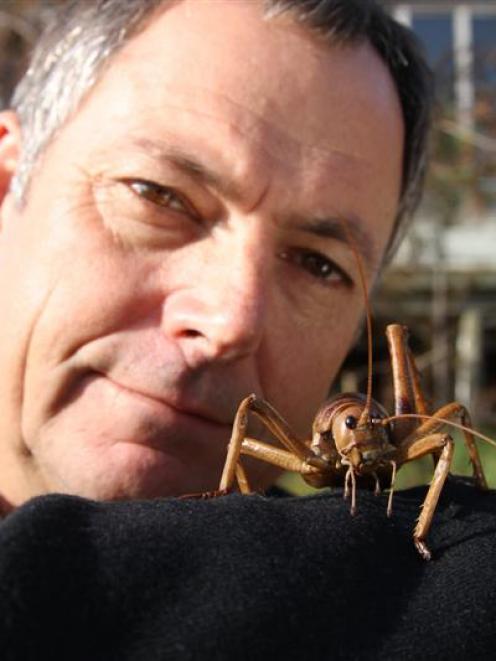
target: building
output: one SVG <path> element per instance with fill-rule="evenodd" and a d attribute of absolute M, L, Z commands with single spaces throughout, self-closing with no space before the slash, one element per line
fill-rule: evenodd
<path fill-rule="evenodd" d="M 496 4 L 495 0 L 464 2 L 449 0 L 434 0 L 430 2 L 393 2 L 391 11 L 398 20 L 412 28 L 424 44 L 430 61 L 436 73 L 440 93 L 445 103 L 454 103 L 455 117 L 458 126 L 468 130 L 474 127 L 476 105 L 486 101 L 489 95 L 494 99 L 496 79 Z"/>

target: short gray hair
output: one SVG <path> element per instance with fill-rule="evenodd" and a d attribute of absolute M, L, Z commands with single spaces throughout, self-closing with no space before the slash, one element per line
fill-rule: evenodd
<path fill-rule="evenodd" d="M 74 0 L 63 6 L 54 7 L 43 32 L 35 47 L 28 70 L 15 89 L 11 104 L 18 116 L 23 132 L 23 143 L 21 159 L 11 187 L 19 204 L 24 199 L 34 166 L 49 143 L 71 115 L 76 111 L 85 95 L 89 93 L 111 58 L 135 33 L 144 28 L 154 12 L 169 0 L 88 0 L 84 2 Z"/>
<path fill-rule="evenodd" d="M 151 21 L 154 15 L 176 0 L 72 0 L 62 7 L 58 6 L 51 21 L 41 36 L 34 51 L 29 69 L 13 93 L 12 105 L 18 115 L 23 131 L 23 151 L 20 164 L 11 188 L 20 204 L 24 199 L 33 169 L 48 144 L 90 91 L 112 58 L 125 43 Z M 432 78 L 419 45 L 411 31 L 398 24 L 375 0 L 264 0 L 267 18 L 288 13 L 300 24 L 322 35 L 334 44 L 357 44 L 368 40 L 386 65 L 393 79 L 401 104 L 405 128 L 405 140 L 401 195 L 395 226 L 387 253 L 393 251 L 419 201 L 425 172 L 427 146 L 432 104 Z"/>

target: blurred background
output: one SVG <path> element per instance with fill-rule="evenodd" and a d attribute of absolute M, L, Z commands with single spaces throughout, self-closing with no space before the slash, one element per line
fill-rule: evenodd
<path fill-rule="evenodd" d="M 432 0 L 428 2 L 383 2 L 396 19 L 412 28 L 421 41 L 435 76 L 437 102 L 431 148 L 431 159 L 423 202 L 397 255 L 389 266 L 373 304 L 375 353 L 374 392 L 378 399 L 389 408 L 392 401 L 391 377 L 384 328 L 387 323 L 398 322 L 409 326 L 412 346 L 422 377 L 422 384 L 434 409 L 455 399 L 468 406 L 475 427 L 496 439 L 496 0 L 465 2 L 449 0 Z M 363 340 L 342 368 L 339 390 L 364 390 L 366 374 L 366 349 Z M 400 473 L 402 486 L 425 482 L 432 475 L 432 462 L 428 459 L 405 467 Z M 496 486 L 496 448 L 481 443 L 480 447 L 492 486 Z M 470 473 L 463 443 L 458 443 L 454 472 Z"/>
<path fill-rule="evenodd" d="M 422 383 L 433 409 L 455 399 L 468 405 L 475 427 L 496 439 L 496 0 L 461 2 L 453 0 L 398 2 L 384 0 L 383 4 L 399 21 L 411 27 L 420 39 L 435 75 L 437 90 L 436 118 L 431 148 L 431 161 L 424 200 L 396 257 L 385 272 L 381 288 L 375 294 L 373 304 L 374 343 L 374 396 L 390 410 L 392 405 L 391 374 L 384 330 L 387 323 L 398 322 L 409 326 L 412 346 L 422 377 Z M 6 107 L 16 81 L 25 69 L 29 52 L 50 9 L 65 0 L 0 0 L 0 103 Z M 367 358 L 364 337 L 347 360 L 335 385 L 335 391 L 365 391 Z M 427 482 L 432 474 L 432 461 L 426 460 L 405 467 L 400 473 L 400 487 Z M 496 487 L 496 449 L 482 442 L 481 449 L 491 484 Z M 462 443 L 458 443 L 454 472 L 469 473 L 468 459 Z M 300 481 L 285 477 L 284 485 L 301 490 Z"/>

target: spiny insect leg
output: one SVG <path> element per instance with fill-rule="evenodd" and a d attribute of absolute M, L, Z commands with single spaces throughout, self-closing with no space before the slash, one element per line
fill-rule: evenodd
<path fill-rule="evenodd" d="M 397 459 L 398 465 L 441 450 L 436 466 L 433 478 L 424 501 L 418 521 L 413 534 L 415 546 L 424 559 L 429 560 L 431 556 L 425 540 L 431 525 L 433 517 L 439 498 L 442 489 L 448 475 L 453 455 L 454 447 L 453 439 L 448 434 L 436 433 L 423 437 L 406 440 L 398 450 Z"/>

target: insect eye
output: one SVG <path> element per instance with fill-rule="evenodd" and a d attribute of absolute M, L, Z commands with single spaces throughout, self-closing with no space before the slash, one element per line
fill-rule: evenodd
<path fill-rule="evenodd" d="M 345 424 L 348 429 L 355 429 L 357 425 L 357 421 L 356 417 L 350 415 L 350 416 L 347 417 L 345 421 Z"/>

